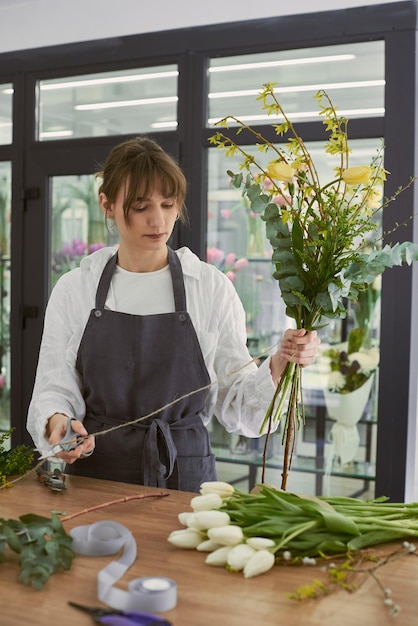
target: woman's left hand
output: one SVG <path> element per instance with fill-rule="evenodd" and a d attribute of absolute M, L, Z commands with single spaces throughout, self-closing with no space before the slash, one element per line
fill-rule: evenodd
<path fill-rule="evenodd" d="M 271 358 L 270 366 L 272 377 L 275 383 L 279 381 L 288 362 L 296 363 L 304 367 L 312 364 L 317 357 L 319 345 L 321 342 L 316 331 L 312 331 L 308 332 L 304 329 L 286 329 L 279 349 Z"/>

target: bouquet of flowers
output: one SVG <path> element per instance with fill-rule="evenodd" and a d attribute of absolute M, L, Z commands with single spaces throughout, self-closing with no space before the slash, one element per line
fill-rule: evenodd
<path fill-rule="evenodd" d="M 258 160 L 235 140 L 232 132 L 216 132 L 209 141 L 224 151 L 227 156 L 241 155 L 240 172 L 227 171 L 233 185 L 249 200 L 252 212 L 260 214 L 266 225 L 266 234 L 273 249 L 272 260 L 275 267 L 274 276 L 278 281 L 288 316 L 294 319 L 297 327 L 308 331 L 319 328 L 327 319 L 346 316 L 348 301 L 352 301 L 387 268 L 418 259 L 418 245 L 408 242 L 378 248 L 371 236 L 377 229 L 375 214 L 402 191 L 382 203 L 383 186 L 387 173 L 383 166 L 383 149 L 378 150 L 370 165 L 349 166 L 350 151 L 347 132 L 347 120 L 339 115 L 327 93 L 321 89 L 315 96 L 327 133 L 325 152 L 337 158 L 333 181 L 321 182 L 311 154 L 276 97 L 274 83 L 266 83 L 258 96 L 265 111 L 274 118 L 273 129 L 278 137 L 288 136 L 287 145 L 281 140 L 276 144 L 234 116 L 227 116 L 216 124 L 227 129 L 230 124 L 237 125 L 236 135 L 244 131 L 256 137 L 258 151 L 264 156 Z M 280 419 L 285 411 L 283 434 L 284 454 L 282 486 L 285 490 L 298 428 L 304 419 L 301 386 L 301 366 L 289 363 L 276 390 L 261 429 L 270 433 L 271 423 Z"/>
<path fill-rule="evenodd" d="M 350 334 L 348 341 L 333 346 L 324 352 L 324 356 L 329 357 L 330 374 L 328 378 L 327 386 L 330 391 L 337 392 L 341 394 L 349 393 L 361 387 L 377 369 L 379 362 L 379 350 L 377 346 L 373 346 L 369 348 L 361 346 L 356 350 L 354 339 L 357 329 L 353 329 Z"/>

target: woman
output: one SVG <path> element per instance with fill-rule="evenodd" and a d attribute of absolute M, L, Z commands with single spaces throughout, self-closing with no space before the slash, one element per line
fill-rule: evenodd
<path fill-rule="evenodd" d="M 216 479 L 215 463 L 206 426 L 214 413 L 226 429 L 249 437 L 259 437 L 259 427 L 287 361 L 308 365 L 315 359 L 319 342 L 315 332 L 287 330 L 279 350 L 257 368 L 246 347 L 245 317 L 243 307 L 231 282 L 216 268 L 201 261 L 187 247 L 174 252 L 167 244 L 177 220 L 185 220 L 186 181 L 177 163 L 149 138 L 136 138 L 123 143 L 112 150 L 100 175 L 99 201 L 106 221 L 112 220 L 117 228 L 120 242 L 118 248 L 102 248 L 81 261 L 80 267 L 64 275 L 55 286 L 48 304 L 35 384 L 28 417 L 28 428 L 39 450 L 45 454 L 65 436 L 69 417 L 74 433 L 87 437 L 74 450 L 59 452 L 69 472 L 94 477 L 198 492 L 203 481 Z M 128 426 L 119 427 L 144 417 L 148 417 Z M 115 430 L 103 435 L 98 434 L 111 428 Z"/>

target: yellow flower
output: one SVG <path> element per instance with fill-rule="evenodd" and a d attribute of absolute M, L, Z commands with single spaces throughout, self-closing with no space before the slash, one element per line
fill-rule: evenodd
<path fill-rule="evenodd" d="M 342 178 L 346 184 L 350 185 L 354 185 L 365 184 L 369 183 L 371 179 L 371 168 L 368 166 L 354 166 L 346 169 L 342 172 Z"/>
<path fill-rule="evenodd" d="M 290 182 L 295 174 L 295 170 L 288 164 L 283 161 L 278 162 L 274 162 L 269 163 L 267 167 L 267 173 L 270 178 L 280 180 L 286 182 Z"/>
<path fill-rule="evenodd" d="M 366 204 L 367 208 L 372 209 L 377 209 L 381 207 L 382 201 L 383 192 L 381 188 L 376 188 L 376 187 L 371 189 L 367 196 L 367 200 Z"/>

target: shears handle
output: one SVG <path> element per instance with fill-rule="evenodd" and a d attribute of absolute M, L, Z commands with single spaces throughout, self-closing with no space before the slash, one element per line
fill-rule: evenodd
<path fill-rule="evenodd" d="M 99 623 L 108 626 L 171 626 L 171 623 L 166 620 L 155 615 L 139 612 L 127 612 L 122 615 L 118 614 L 103 615 L 98 619 Z"/>
<path fill-rule="evenodd" d="M 72 419 L 68 417 L 67 420 L 67 427 L 65 435 L 62 439 L 58 445 L 60 446 L 61 450 L 68 452 L 76 448 L 82 441 L 77 440 L 80 436 L 73 430 L 71 425 Z"/>

